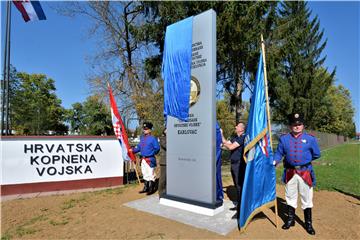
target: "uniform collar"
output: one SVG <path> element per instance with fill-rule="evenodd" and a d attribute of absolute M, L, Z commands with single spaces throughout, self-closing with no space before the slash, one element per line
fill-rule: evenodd
<path fill-rule="evenodd" d="M 293 138 L 297 139 L 301 137 L 303 134 L 303 132 L 298 135 L 299 136 L 294 136 L 294 135 L 291 131 L 290 134 Z"/>

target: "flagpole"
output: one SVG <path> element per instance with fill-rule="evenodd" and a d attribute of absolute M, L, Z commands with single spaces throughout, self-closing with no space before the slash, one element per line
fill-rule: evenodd
<path fill-rule="evenodd" d="M 9 122 L 10 116 L 9 118 L 10 112 L 10 58 L 11 40 L 10 42 L 11 36 L 10 38 L 11 30 L 11 3 L 12 2 L 8 1 L 8 8 L 9 12 L 8 13 L 8 22 L 9 20 L 7 32 L 8 36 L 8 42 L 7 61 L 7 102 L 6 111 L 7 109 L 6 118 L 6 123 L 7 135 L 11 135 L 11 131 L 9 125 L 10 120 Z"/>
<path fill-rule="evenodd" d="M 267 75 L 266 63 L 265 52 L 265 46 L 263 38 L 263 36 L 261 33 L 261 44 L 263 61 L 264 75 L 265 86 L 266 102 L 267 117 L 268 121 L 268 126 L 270 142 L 271 148 L 273 152 L 272 137 L 271 126 L 270 111 L 268 94 L 268 90 Z"/>
<path fill-rule="evenodd" d="M 108 91 L 109 89 L 109 95 L 112 96 L 112 92 L 111 88 L 110 83 L 111 82 L 107 81 Z M 135 170 L 136 176 L 138 180 L 139 186 L 141 183 L 138 172 L 136 167 L 135 165 Z M 126 130 L 121 118 L 121 116 L 116 117 L 120 119 L 117 120 L 119 120 L 122 126 L 124 131 L 125 131 L 125 135 L 126 134 Z M 135 155 L 135 160 L 136 164 L 137 162 L 136 158 L 137 159 Z M 110 108 L 112 108 L 111 104 L 110 102 Z M 118 107 L 116 106 L 115 106 L 116 108 Z M 116 111 L 118 111 L 117 108 Z M 128 149 L 127 149 L 128 151 L 130 150 Z M 111 102 L 111 100 L 109 101 Z"/>
<path fill-rule="evenodd" d="M 6 24 L 5 41 L 4 62 L 3 74 L 2 89 L 2 98 L 1 111 L 2 109 L 1 116 L 1 135 L 5 134 L 6 136 L 8 132 L 8 130 L 5 126 L 5 115 L 7 115 L 7 108 L 6 110 L 8 97 L 7 96 L 9 92 L 8 85 L 7 81 L 9 80 L 8 76 L 9 74 L 8 69 L 10 53 L 10 18 L 11 2 L 9 1 L 7 2 L 6 19 Z"/>
<path fill-rule="evenodd" d="M 263 60 L 264 76 L 265 87 L 266 101 L 266 106 L 268 123 L 268 129 L 270 141 L 270 145 L 273 153 L 272 135 L 271 128 L 271 126 L 270 109 L 269 104 L 268 92 L 267 75 L 266 63 L 265 52 L 265 46 L 263 36 L 261 33 L 261 40 L 262 56 Z M 278 212 L 277 199 L 275 199 L 275 211 L 276 217 L 276 227 L 279 228 L 278 219 Z M 276 188 L 275 191 L 276 193 Z"/>

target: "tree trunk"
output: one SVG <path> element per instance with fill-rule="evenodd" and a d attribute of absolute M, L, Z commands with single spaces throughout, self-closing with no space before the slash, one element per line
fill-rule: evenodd
<path fill-rule="evenodd" d="M 236 76 L 236 85 L 235 102 L 236 124 L 241 120 L 242 113 L 241 108 L 242 110 L 242 82 L 240 77 Z"/>

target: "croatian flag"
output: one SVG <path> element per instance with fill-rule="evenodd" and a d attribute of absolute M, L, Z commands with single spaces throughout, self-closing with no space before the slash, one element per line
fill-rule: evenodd
<path fill-rule="evenodd" d="M 13 2 L 22 15 L 23 18 L 25 22 L 37 20 L 46 20 L 46 17 L 41 6 L 39 1 L 32 1 L 26 0 L 22 0 L 20 1 L 13 1 Z"/>
<path fill-rule="evenodd" d="M 124 125 L 119 113 L 118 110 L 115 100 L 114 96 L 113 96 L 111 87 L 108 83 L 108 86 L 110 101 L 111 108 L 112 122 L 115 134 L 121 146 L 123 159 L 126 161 L 131 161 L 129 160 L 136 161 L 134 160 L 136 159 L 134 155 L 130 150 L 129 152 L 130 146 L 128 140 L 128 139 Z"/>

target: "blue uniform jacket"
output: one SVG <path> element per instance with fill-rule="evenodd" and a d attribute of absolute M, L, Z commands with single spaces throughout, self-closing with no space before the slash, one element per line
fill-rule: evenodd
<path fill-rule="evenodd" d="M 140 137 L 140 142 L 137 146 L 133 148 L 133 153 L 137 153 L 140 152 L 141 156 L 145 158 L 149 158 L 150 160 L 150 167 L 156 167 L 156 161 L 155 154 L 156 154 L 160 151 L 160 147 L 157 138 L 151 135 L 144 136 L 144 135 Z"/>
<path fill-rule="evenodd" d="M 315 176 L 311 162 L 316 159 L 320 157 L 320 150 L 316 138 L 312 135 L 305 133 L 303 133 L 296 138 L 290 133 L 280 136 L 278 147 L 276 152 L 274 156 L 274 159 L 278 164 L 284 156 L 284 172 L 282 180 L 285 182 L 286 176 L 286 169 L 295 167 L 300 166 L 301 171 L 310 171 L 311 176 L 314 186 L 316 182 Z"/>

